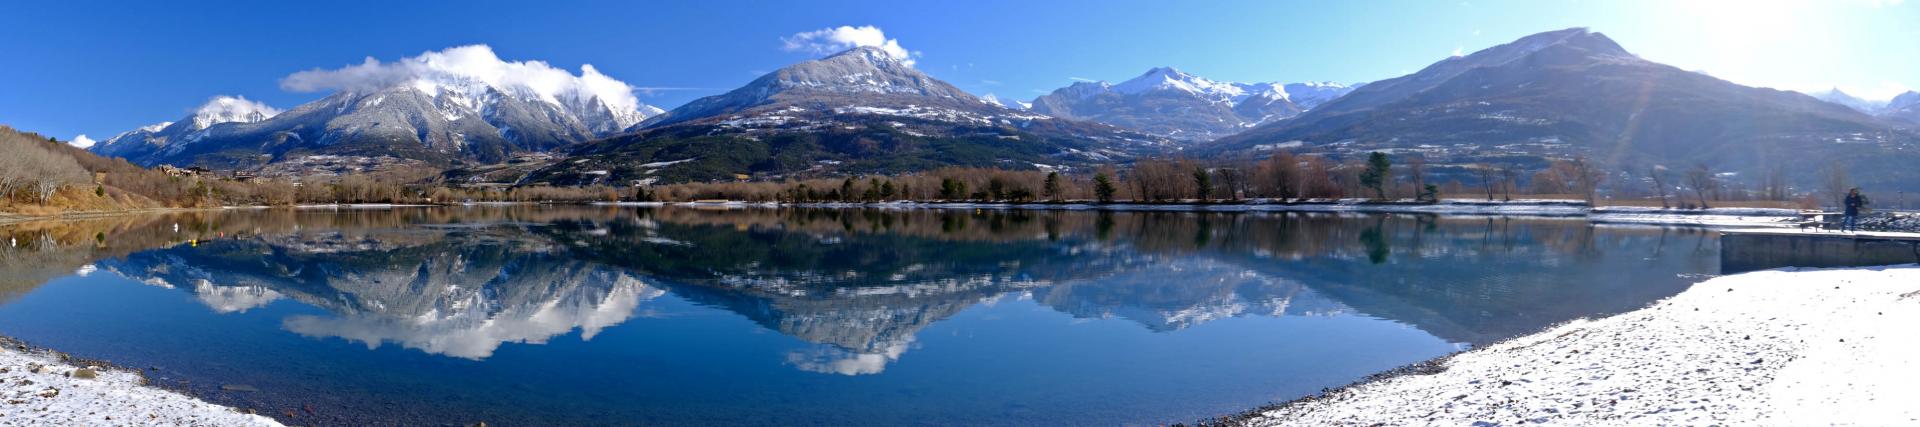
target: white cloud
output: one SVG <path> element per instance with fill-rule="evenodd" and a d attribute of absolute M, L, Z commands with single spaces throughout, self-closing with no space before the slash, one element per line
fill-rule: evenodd
<path fill-rule="evenodd" d="M 281 80 L 281 87 L 286 90 L 308 92 L 331 90 L 367 91 L 408 84 L 479 92 L 480 85 L 524 91 L 550 102 L 560 102 L 562 97 L 576 97 L 580 100 L 596 97 L 615 110 L 628 111 L 637 109 L 640 105 L 632 86 L 603 74 L 590 64 L 582 65 L 578 76 L 564 69 L 554 67 L 543 61 L 503 61 L 488 45 L 468 45 L 433 51 L 391 62 L 385 62 L 369 57 L 359 64 L 333 69 L 316 69 L 294 73 Z"/>
<path fill-rule="evenodd" d="M 67 141 L 67 143 L 73 146 L 81 148 L 88 148 L 94 145 L 96 142 L 83 133 Z"/>
<path fill-rule="evenodd" d="M 888 39 L 880 28 L 868 25 L 859 27 L 844 26 L 797 33 L 782 39 L 784 50 L 817 54 L 830 54 L 858 47 L 877 47 L 910 67 L 914 64 L 914 58 L 919 53 L 902 48 L 897 39 Z"/>
<path fill-rule="evenodd" d="M 1082 77 L 1070 76 L 1069 79 L 1073 81 L 1080 82 L 1096 82 L 1097 80 Z"/>
<path fill-rule="evenodd" d="M 1463 56 L 1463 47 L 1456 47 L 1451 53 L 1451 57 L 1459 57 Z"/>

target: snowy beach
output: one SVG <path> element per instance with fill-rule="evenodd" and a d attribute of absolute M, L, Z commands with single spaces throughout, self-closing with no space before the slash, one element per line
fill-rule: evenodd
<path fill-rule="evenodd" d="M 1920 389 L 1920 340 L 1910 329 L 1920 322 L 1920 265 L 1818 270 L 1771 270 L 1715 278 L 1647 308 L 1602 319 L 1576 321 L 1542 332 L 1434 361 L 1409 373 L 1338 389 L 1321 395 L 1251 412 L 1225 424 L 1260 426 L 1305 425 L 1509 425 L 1513 424 L 1606 425 L 1911 425 L 1920 422 L 1920 408 L 1910 403 Z"/>
<path fill-rule="evenodd" d="M 141 374 L 116 368 L 95 366 L 77 366 L 56 353 L 33 350 L 8 341 L 0 350 L 0 397 L 6 401 L 0 407 L 0 425 L 84 425 L 95 426 L 118 425 L 179 426 L 277 426 L 281 424 L 267 417 L 243 413 L 235 409 L 209 403 L 181 394 L 145 385 Z"/>

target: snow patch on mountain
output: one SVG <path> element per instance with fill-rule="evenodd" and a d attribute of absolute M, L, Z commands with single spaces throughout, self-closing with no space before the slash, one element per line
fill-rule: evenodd
<path fill-rule="evenodd" d="M 1023 102 L 1015 100 L 1004 100 L 993 94 L 989 93 L 981 97 L 982 101 L 989 104 L 1015 110 L 1025 111 L 1032 107 L 1032 103 L 1028 102 Z"/>
<path fill-rule="evenodd" d="M 1171 67 L 1157 67 L 1140 76 L 1112 86 L 1112 90 L 1123 94 L 1134 95 L 1157 90 L 1175 90 L 1205 97 L 1223 100 L 1231 99 L 1236 101 L 1244 98 L 1252 85 L 1241 83 L 1218 82 L 1185 73 Z M 1284 99 L 1285 95 L 1282 91 L 1279 95 Z"/>
<path fill-rule="evenodd" d="M 253 123 L 266 120 L 282 112 L 281 110 L 259 102 L 249 100 L 242 96 L 215 96 L 198 108 L 190 118 L 194 130 L 204 129 L 215 124 L 232 122 Z"/>

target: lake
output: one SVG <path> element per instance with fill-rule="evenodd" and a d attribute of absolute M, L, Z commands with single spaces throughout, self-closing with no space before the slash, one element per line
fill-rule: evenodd
<path fill-rule="evenodd" d="M 354 210 L 236 210 L 0 225 L 0 335 L 148 372 L 154 384 L 303 425 L 927 425 L 1153 425 L 1224 415 L 1346 384 L 1376 372 L 1529 333 L 1572 319 L 1635 310 L 1718 272 L 1718 240 L 1699 229 L 1601 226 L 1578 219 L 1310 213 L 1231 213 L 558 206 L 477 206 Z"/>

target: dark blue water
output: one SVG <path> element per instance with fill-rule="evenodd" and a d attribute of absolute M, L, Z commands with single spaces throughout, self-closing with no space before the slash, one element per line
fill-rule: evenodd
<path fill-rule="evenodd" d="M 1717 247 L 1710 235 L 1687 229 L 1596 227 L 1577 220 L 1425 216 L 850 210 L 727 210 L 523 207 L 241 212 L 124 218 L 0 227 L 0 333 L 81 356 L 148 370 L 155 383 L 299 424 L 682 425 L 1104 425 L 1184 422 L 1236 412 L 1353 381 L 1371 373 L 1535 331 L 1574 318 L 1627 311 L 1673 294 L 1717 267 Z"/>

